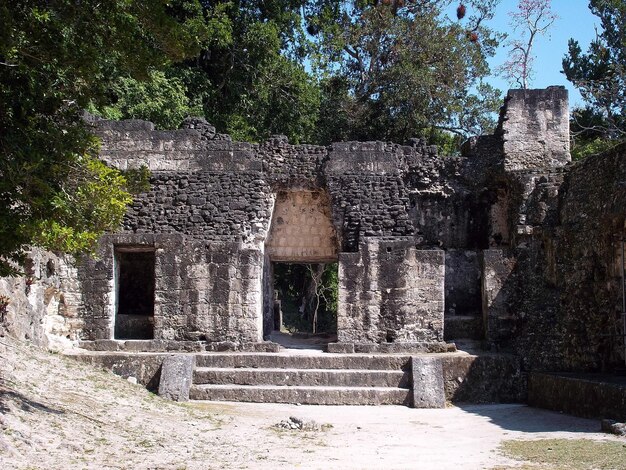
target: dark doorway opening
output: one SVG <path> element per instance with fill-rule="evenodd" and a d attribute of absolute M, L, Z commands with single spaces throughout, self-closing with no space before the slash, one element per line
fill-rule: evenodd
<path fill-rule="evenodd" d="M 274 330 L 293 339 L 309 341 L 313 344 L 318 343 L 327 343 L 336 340 L 337 324 L 338 280 L 338 263 L 291 263 L 273 262 L 274 313 Z"/>
<path fill-rule="evenodd" d="M 150 248 L 125 248 L 117 248 L 115 253 L 116 267 L 117 303 L 114 335 L 115 339 L 154 339 L 154 299 L 155 277 L 155 251 Z"/>

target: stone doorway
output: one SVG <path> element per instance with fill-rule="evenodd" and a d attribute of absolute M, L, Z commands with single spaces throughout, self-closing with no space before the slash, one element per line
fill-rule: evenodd
<path fill-rule="evenodd" d="M 337 281 L 337 267 L 338 245 L 336 232 L 332 222 L 330 199 L 324 190 L 297 190 L 277 192 L 270 229 L 265 245 L 264 294 L 264 336 L 278 341 L 311 340 L 310 335 L 318 335 L 326 342 L 336 341 Z"/>
<path fill-rule="evenodd" d="M 139 247 L 116 247 L 115 252 L 116 311 L 115 316 L 114 339 L 140 339 L 145 340 L 154 338 L 154 301 L 155 279 L 155 252 L 153 248 Z"/>
<path fill-rule="evenodd" d="M 336 341 L 337 325 L 338 279 L 338 263 L 333 263 L 273 263 L 274 311 L 273 336 L 278 336 L 284 341 L 315 345 Z"/>

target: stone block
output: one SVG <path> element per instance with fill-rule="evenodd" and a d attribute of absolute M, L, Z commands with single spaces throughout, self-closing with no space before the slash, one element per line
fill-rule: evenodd
<path fill-rule="evenodd" d="M 176 401 L 189 401 L 189 392 L 192 382 L 195 359 L 195 355 L 180 355 L 171 355 L 164 358 L 162 365 L 158 394 L 162 397 Z"/>
<path fill-rule="evenodd" d="M 570 154 L 568 96 L 567 90 L 563 87 L 548 87 L 547 89 L 529 90 L 510 90 L 507 96 L 500 125 L 504 136 L 504 170 L 513 171 L 564 166 L 572 160 Z"/>
<path fill-rule="evenodd" d="M 355 345 L 352 343 L 329 343 L 327 346 L 327 352 L 330 353 L 340 354 L 353 353 L 355 352 Z"/>
<path fill-rule="evenodd" d="M 444 408 L 446 403 L 443 375 L 443 369 L 441 360 L 435 357 L 413 356 L 411 362 L 412 366 L 413 402 L 413 408 Z"/>

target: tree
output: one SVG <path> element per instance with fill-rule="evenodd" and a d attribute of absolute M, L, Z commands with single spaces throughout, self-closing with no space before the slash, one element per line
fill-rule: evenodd
<path fill-rule="evenodd" d="M 205 91 L 204 108 L 206 118 L 220 129 L 239 140 L 258 141 L 266 139 L 272 134 L 286 134 L 293 143 L 312 141 L 319 108 L 319 88 L 313 77 L 307 73 L 303 64 L 308 52 L 308 44 L 302 26 L 301 11 L 307 0 L 236 0 L 205 3 L 206 13 L 211 17 L 222 16 L 224 24 L 228 24 L 229 38 L 225 41 L 212 43 L 193 64 L 204 80 L 203 87 Z"/>
<path fill-rule="evenodd" d="M 337 300 L 338 298 L 338 274 L 336 262 L 331 264 L 307 264 L 306 267 L 309 280 L 309 292 L 311 308 L 311 330 L 314 334 L 319 332 L 319 321 L 320 313 L 324 314 L 325 324 L 327 330 L 330 322 L 331 326 L 331 331 L 336 330 Z M 329 316 L 331 321 L 329 322 Z"/>
<path fill-rule="evenodd" d="M 274 267 L 274 287 L 281 302 L 281 308 L 283 315 L 283 326 L 293 332 L 335 332 L 337 325 L 338 279 L 338 263 L 292 264 L 276 263 Z"/>
<path fill-rule="evenodd" d="M 202 1 L 202 11 L 209 33 L 209 39 L 198 54 L 169 68 L 164 76 L 155 76 L 150 84 L 145 85 L 153 96 L 167 96 L 171 89 L 184 91 L 187 100 L 178 100 L 178 113 L 191 112 L 202 115 L 221 131 L 231 134 L 236 140 L 261 141 L 273 134 L 286 134 L 293 143 L 312 141 L 319 111 L 320 97 L 318 83 L 306 70 L 303 64 L 308 51 L 308 42 L 302 27 L 301 9 L 306 2 L 302 0 L 218 0 L 214 1 Z M 159 121 L 163 127 L 178 127 L 173 116 L 165 120 L 159 118 L 159 113 L 165 112 L 165 108 L 130 82 L 126 81 L 111 93 L 111 103 L 107 110 L 100 110 L 102 114 L 123 118 L 138 117 Z"/>
<path fill-rule="evenodd" d="M 503 75 L 512 85 L 516 85 L 523 89 L 527 89 L 533 77 L 533 47 L 538 36 L 545 35 L 558 17 L 551 9 L 551 0 L 519 0 L 516 10 L 510 13 L 510 25 L 516 33 L 521 31 L 520 38 L 509 40 L 509 59 L 499 68 Z"/>
<path fill-rule="evenodd" d="M 308 4 L 306 10 L 307 30 L 313 37 L 315 47 L 312 59 L 313 68 L 322 82 L 324 109 L 319 128 L 323 133 L 317 139 L 324 143 L 343 138 L 363 140 L 379 139 L 404 142 L 411 137 L 424 136 L 433 141 L 443 132 L 464 135 L 481 132 L 494 123 L 486 118 L 500 94 L 481 80 L 490 73 L 486 58 L 493 55 L 500 37 L 485 26 L 499 0 L 475 1 L 459 6 L 457 18 L 451 19 L 445 14 L 450 1 L 414 0 L 347 1 L 333 2 L 319 0 Z M 469 9 L 474 13 L 468 17 L 464 16 Z"/>
<path fill-rule="evenodd" d="M 501 37 L 485 26 L 499 0 L 473 0 L 466 5 L 459 5 L 456 19 L 446 16 L 452 0 L 382 0 L 378 2 L 358 0 L 338 2 L 334 0 L 201 0 L 210 38 L 198 55 L 170 68 L 165 75 L 167 81 L 178 81 L 186 91 L 187 103 L 178 109 L 202 107 L 204 116 L 222 132 L 230 133 L 237 140 L 260 141 L 275 133 L 286 134 L 292 142 L 328 143 L 335 140 L 355 139 L 364 140 L 379 139 L 403 141 L 410 137 L 424 136 L 434 143 L 448 143 L 457 137 L 480 133 L 493 126 L 492 112 L 497 110 L 501 93 L 482 81 L 489 72 L 486 60 L 494 51 Z M 150 117 L 150 110 L 143 106 L 131 108 L 122 105 L 132 100 L 133 89 L 117 87 L 110 109 L 120 117 Z M 160 80 L 154 87 L 173 87 Z"/>
<path fill-rule="evenodd" d="M 605 147 L 626 138 L 626 3 L 620 0 L 591 0 L 589 6 L 593 14 L 600 18 L 602 30 L 590 44 L 587 53 L 583 53 L 579 44 L 575 39 L 570 39 L 568 52 L 563 61 L 563 71 L 568 79 L 579 89 L 583 99 L 588 103 L 587 107 L 574 113 L 573 129 L 575 140 L 575 146 L 585 154 Z"/>
<path fill-rule="evenodd" d="M 151 121 L 160 129 L 176 129 L 187 116 L 201 116 L 203 112 L 201 103 L 188 96 L 188 91 L 182 80 L 176 76 L 171 76 L 160 70 L 150 71 L 147 79 L 140 80 L 129 77 L 120 77 L 111 87 L 109 91 L 111 97 L 111 103 L 103 106 L 100 110 L 91 105 L 89 109 L 92 113 L 104 118 L 113 120 L 126 119 L 145 119 Z"/>
<path fill-rule="evenodd" d="M 98 141 L 89 134 L 79 113 L 92 102 L 97 106 L 106 102 L 111 85 L 121 76 L 146 77 L 149 70 L 197 53 L 207 32 L 200 4 L 195 0 L 136 0 L 84 1 L 60 0 L 49 2 L 24 0 L 19 2 L 1 2 L 0 10 L 0 275 L 15 274 L 29 244 L 38 244 L 49 249 L 78 253 L 91 248 L 100 234 L 118 225 L 130 200 L 126 178 L 118 171 L 107 167 L 97 160 Z"/>

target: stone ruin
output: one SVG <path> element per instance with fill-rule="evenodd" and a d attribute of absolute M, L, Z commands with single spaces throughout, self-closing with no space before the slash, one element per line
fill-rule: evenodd
<path fill-rule="evenodd" d="M 495 133 L 468 140 L 457 157 L 439 156 L 436 148 L 416 139 L 404 145 L 381 142 L 340 142 L 328 146 L 292 145 L 280 134 L 260 144 L 234 142 L 202 119 L 187 118 L 178 131 L 159 131 L 146 121 L 94 121 L 94 130 L 102 140 L 101 159 L 122 170 L 147 166 L 151 173 L 152 190 L 138 196 L 128 211 L 120 231 L 101 237 L 97 259 L 83 259 L 74 266 L 56 258 L 32 263 L 32 272 L 42 283 L 38 299 L 45 304 L 47 332 L 72 339 L 93 350 L 135 349 L 212 351 L 225 350 L 272 351 L 272 343 L 267 341 L 274 328 L 273 265 L 279 262 L 299 263 L 338 262 L 339 284 L 336 343 L 328 344 L 329 353 L 412 353 L 452 351 L 466 343 L 489 351 L 516 356 L 522 375 L 532 371 L 599 371 L 617 367 L 624 362 L 624 325 L 622 315 L 623 251 L 626 208 L 626 162 L 624 147 L 571 164 L 567 90 L 558 86 L 543 90 L 511 90 L 507 95 Z"/>

